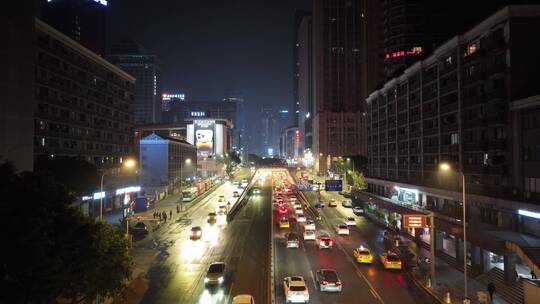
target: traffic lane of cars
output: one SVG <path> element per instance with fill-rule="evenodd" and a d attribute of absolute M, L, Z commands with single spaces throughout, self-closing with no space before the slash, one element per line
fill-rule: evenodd
<path fill-rule="evenodd" d="M 170 243 L 171 247 L 167 250 L 166 255 L 154 269 L 150 271 L 150 289 L 144 299 L 143 303 L 154 303 L 159 302 L 166 303 L 179 301 L 189 303 L 217 303 L 227 300 L 227 292 L 222 288 L 215 288 L 211 290 L 204 289 L 204 279 L 209 263 L 218 260 L 216 256 L 223 255 L 223 243 L 230 243 L 226 234 L 222 236 L 222 229 L 226 226 L 210 225 L 206 222 L 208 213 L 216 210 L 222 202 L 218 202 L 219 195 L 223 195 L 227 198 L 232 195 L 234 187 L 229 182 L 220 187 L 213 193 L 200 202 L 200 207 L 196 207 L 188 216 L 192 224 L 187 226 L 181 222 L 171 224 L 165 229 L 160 231 L 160 243 Z M 200 240 L 190 241 L 190 228 L 196 226 L 202 227 L 202 236 Z"/>
<path fill-rule="evenodd" d="M 267 186 L 262 186 L 260 195 L 250 197 L 249 202 L 230 225 L 235 225 L 235 221 L 252 221 L 248 230 L 236 232 L 246 234 L 244 242 L 240 247 L 242 251 L 239 256 L 236 269 L 233 278 L 233 284 L 230 295 L 233 297 L 239 294 L 249 294 L 253 296 L 257 303 L 264 303 L 269 296 L 268 283 L 267 278 L 269 274 L 269 254 L 270 230 L 271 228 L 269 224 L 271 211 L 270 196 L 270 188 Z"/>
<path fill-rule="evenodd" d="M 350 227 L 350 236 L 338 237 L 338 240 L 348 254 L 352 256 L 352 251 L 360 245 L 364 245 L 371 250 L 374 257 L 372 264 L 364 265 L 359 265 L 362 272 L 381 296 L 385 302 L 390 303 L 397 301 L 400 303 L 436 303 L 431 297 L 417 287 L 405 271 L 393 270 L 389 270 L 384 268 L 380 261 L 380 255 L 385 252 L 390 248 L 386 246 L 383 240 L 384 229 L 363 216 L 359 216 L 353 215 L 352 210 L 338 205 L 338 207 L 332 208 L 325 208 L 323 212 L 326 218 L 330 222 L 337 222 L 342 221 L 345 217 L 352 216 L 356 217 L 356 227 Z M 393 292 L 384 292 L 390 290 Z"/>
<path fill-rule="evenodd" d="M 304 225 L 292 220 L 291 227 L 280 232 L 275 240 L 276 244 L 276 298 L 280 304 L 280 300 L 285 300 L 281 279 L 288 276 L 297 275 L 303 276 L 309 289 L 311 303 L 354 303 L 360 300 L 364 303 L 380 303 L 376 295 L 356 271 L 355 267 L 351 267 L 352 261 L 341 251 L 337 248 L 327 249 L 318 249 L 316 245 L 316 241 L 303 241 L 301 246 L 305 253 L 300 251 L 300 249 L 287 249 L 284 238 L 286 233 L 294 232 L 299 235 L 303 235 Z M 342 291 L 335 293 L 322 292 L 318 290 L 317 277 L 317 270 L 322 269 L 336 269 L 342 285 Z"/>

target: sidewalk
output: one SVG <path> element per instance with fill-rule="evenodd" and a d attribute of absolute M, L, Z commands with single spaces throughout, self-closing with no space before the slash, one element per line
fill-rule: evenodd
<path fill-rule="evenodd" d="M 440 299 L 444 299 L 444 291 L 449 291 L 452 299 L 452 303 L 462 303 L 464 288 L 464 274 L 436 256 L 435 261 L 435 270 L 437 286 L 428 290 L 427 285 L 427 278 L 429 274 L 429 264 L 425 263 L 421 263 L 410 272 L 411 276 L 429 292 L 433 294 Z M 472 304 L 476 303 L 480 303 L 477 296 L 478 292 L 485 293 L 488 297 L 487 286 L 472 278 L 468 277 L 468 293 Z M 400 235 L 400 237 L 404 242 L 409 244 L 409 249 L 415 254 L 417 258 L 424 257 L 430 258 L 430 252 L 422 247 L 419 251 L 418 246 L 407 237 Z M 494 298 L 492 303 L 499 304 L 508 304 L 495 293 Z"/>

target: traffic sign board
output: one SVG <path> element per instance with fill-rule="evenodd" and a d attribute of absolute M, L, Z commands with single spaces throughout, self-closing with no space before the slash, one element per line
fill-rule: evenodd
<path fill-rule="evenodd" d="M 330 192 L 330 191 L 335 192 L 340 192 L 343 190 L 342 181 L 343 180 L 325 180 L 325 191 Z"/>

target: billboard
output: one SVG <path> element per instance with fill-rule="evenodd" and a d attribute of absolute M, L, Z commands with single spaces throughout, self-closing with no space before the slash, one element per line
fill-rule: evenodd
<path fill-rule="evenodd" d="M 427 227 L 426 219 L 426 215 L 422 214 L 404 214 L 403 217 L 403 227 L 406 228 L 422 228 Z"/>
<path fill-rule="evenodd" d="M 197 152 L 199 156 L 207 156 L 214 155 L 215 128 L 215 121 L 211 120 L 194 120 L 195 145 L 197 148 Z"/>

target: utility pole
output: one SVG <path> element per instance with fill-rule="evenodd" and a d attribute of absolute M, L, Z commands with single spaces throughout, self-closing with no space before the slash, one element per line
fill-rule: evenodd
<path fill-rule="evenodd" d="M 434 290 L 436 287 L 436 283 L 435 262 L 435 248 L 436 248 L 435 244 L 436 240 L 435 233 L 435 226 L 434 213 L 430 212 L 428 216 L 430 220 L 429 233 L 430 231 L 430 251 L 431 255 L 430 260 L 430 275 L 431 285 Z"/>

